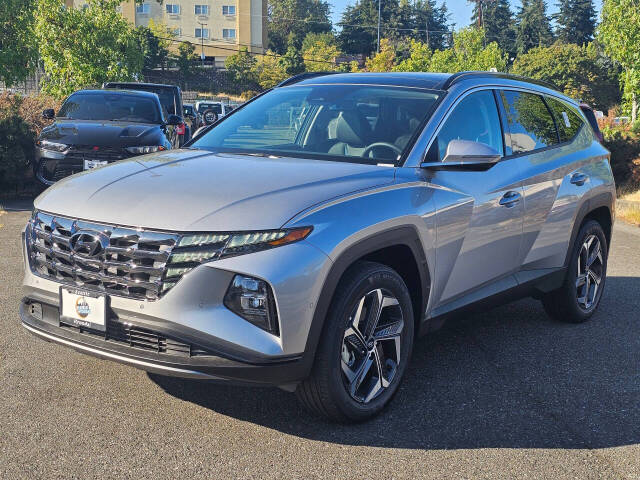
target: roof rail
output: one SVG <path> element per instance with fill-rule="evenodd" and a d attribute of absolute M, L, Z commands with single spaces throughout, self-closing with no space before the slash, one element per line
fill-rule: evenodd
<path fill-rule="evenodd" d="M 291 85 L 307 79 L 315 78 L 316 77 L 334 74 L 342 72 L 326 71 L 320 71 L 318 72 L 307 72 L 295 75 L 287 79 L 276 85 L 276 88 Z"/>
<path fill-rule="evenodd" d="M 498 72 L 476 71 L 466 71 L 462 72 L 459 72 L 452 75 L 445 82 L 442 87 L 445 90 L 459 81 L 469 78 L 500 78 L 526 82 L 536 84 L 554 90 L 559 91 L 558 87 L 552 83 L 540 80 L 533 79 L 518 75 Z"/>

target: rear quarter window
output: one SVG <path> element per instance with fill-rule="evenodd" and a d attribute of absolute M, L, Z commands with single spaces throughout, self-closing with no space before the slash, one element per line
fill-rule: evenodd
<path fill-rule="evenodd" d="M 560 101 L 553 98 L 547 97 L 546 99 L 547 103 L 552 111 L 555 118 L 561 143 L 572 140 L 577 134 L 584 123 L 580 115 L 571 107 L 563 102 Z"/>

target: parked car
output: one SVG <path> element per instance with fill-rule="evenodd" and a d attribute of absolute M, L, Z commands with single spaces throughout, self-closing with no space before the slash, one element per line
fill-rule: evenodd
<path fill-rule="evenodd" d="M 189 124 L 190 131 L 193 132 L 192 135 L 193 136 L 195 131 L 203 125 L 202 117 L 195 109 L 194 105 L 190 104 L 183 104 L 184 118 L 185 122 Z"/>
<path fill-rule="evenodd" d="M 359 421 L 375 415 L 392 399 L 405 373 L 416 337 L 435 330 L 455 313 L 529 295 L 541 300 L 546 312 L 557 321 L 580 323 L 590 318 L 599 305 L 605 285 L 616 191 L 606 149 L 598 142 L 577 102 L 543 85 L 505 74 L 469 72 L 457 74 L 419 73 L 300 75 L 249 101 L 179 152 L 163 152 L 121 162 L 61 182 L 36 199 L 34 213 L 25 230 L 25 296 L 19 309 L 23 325 L 37 336 L 94 355 L 162 374 L 276 387 L 295 392 L 308 409 L 337 421 Z"/>
<path fill-rule="evenodd" d="M 44 110 L 43 117 L 55 120 L 51 125 L 45 127 L 37 138 L 33 168 L 35 179 L 43 189 L 70 175 L 133 156 L 170 149 L 177 141 L 172 127 L 179 124 L 183 120 L 175 115 L 164 116 L 157 94 L 135 91 L 113 90 L 81 90 L 68 97 L 57 113 L 52 109 Z"/>
<path fill-rule="evenodd" d="M 183 109 L 182 95 L 181 90 L 178 86 L 172 85 L 132 82 L 108 82 L 103 84 L 103 88 L 120 89 L 144 91 L 155 93 L 157 94 L 164 109 L 167 115 L 175 114 L 181 118 L 181 122 L 175 127 L 177 135 L 177 142 L 176 147 L 182 146 L 185 143 L 190 140 L 192 132 L 188 125 L 185 124 L 183 120 L 185 116 Z"/>
<path fill-rule="evenodd" d="M 230 105 L 220 102 L 198 101 L 195 104 L 196 111 L 202 115 L 204 125 L 209 125 L 215 123 L 218 119 L 224 117 L 234 109 Z"/>

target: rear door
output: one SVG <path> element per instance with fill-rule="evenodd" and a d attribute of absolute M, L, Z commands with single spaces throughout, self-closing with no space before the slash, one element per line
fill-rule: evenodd
<path fill-rule="evenodd" d="M 583 197 L 589 188 L 588 179 L 580 169 L 585 160 L 584 150 L 593 142 L 593 136 L 576 108 L 557 98 L 530 92 L 504 90 L 500 92 L 501 105 L 510 135 L 513 156 L 520 157 L 525 174 L 523 187 L 525 198 L 524 230 L 521 261 L 523 271 L 520 275 L 524 280 L 528 273 L 561 267 L 564 263 L 574 220 Z"/>

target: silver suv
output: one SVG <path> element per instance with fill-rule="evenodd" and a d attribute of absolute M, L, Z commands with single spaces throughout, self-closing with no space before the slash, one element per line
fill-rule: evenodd
<path fill-rule="evenodd" d="M 595 312 L 604 290 L 615 197 L 608 152 L 598 141 L 576 102 L 554 90 L 521 78 L 480 72 L 453 74 L 410 73 L 309 75 L 292 78 L 234 111 L 185 148 L 125 160 L 64 179 L 37 198 L 33 215 L 24 232 L 26 273 L 20 314 L 24 327 L 40 337 L 88 353 L 161 374 L 280 387 L 295 392 L 309 409 L 337 421 L 360 421 L 378 413 L 394 395 L 407 367 L 415 338 L 439 327 L 448 316 L 479 304 L 529 296 L 540 299 L 549 315 L 562 322 L 583 322 Z"/>

